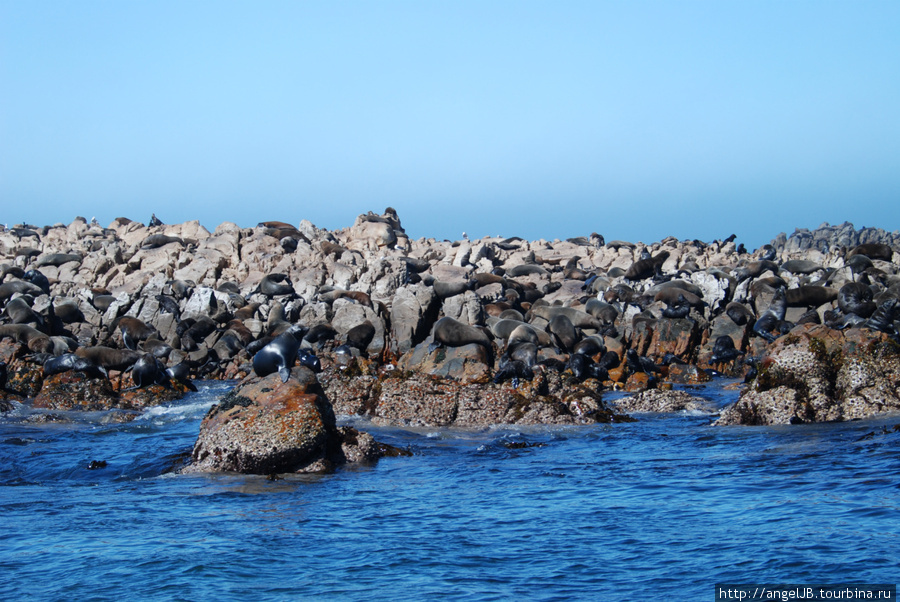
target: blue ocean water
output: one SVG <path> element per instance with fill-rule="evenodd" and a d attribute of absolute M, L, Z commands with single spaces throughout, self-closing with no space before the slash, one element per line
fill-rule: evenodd
<path fill-rule="evenodd" d="M 230 385 L 207 381 L 199 392 L 124 424 L 106 423 L 104 414 L 76 415 L 73 422 L 35 423 L 24 408 L 0 418 L 0 516 L 2 520 L 0 599 L 218 599 L 563 600 L 712 599 L 715 583 L 897 583 L 900 542 L 900 438 L 898 416 L 849 423 L 776 427 L 710 427 L 711 416 L 696 414 L 643 414 L 636 423 L 572 427 L 500 427 L 476 429 L 399 429 L 354 422 L 383 441 L 413 450 L 414 455 L 321 476 L 290 477 L 280 480 L 238 475 L 185 476 L 168 472 L 191 451 L 203 414 Z M 694 391 L 723 405 L 736 394 L 714 386 Z M 90 462 L 103 460 L 106 468 L 88 469 Z"/>

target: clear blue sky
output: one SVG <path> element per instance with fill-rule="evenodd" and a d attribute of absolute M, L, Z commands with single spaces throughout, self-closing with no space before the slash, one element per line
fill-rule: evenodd
<path fill-rule="evenodd" d="M 755 1 L 713 2 L 380 1 L 148 2 L 0 0 L 0 222 L 48 224 L 95 216 L 105 225 L 119 215 L 146 222 L 153 212 L 169 224 L 198 218 L 210 230 L 225 220 L 248 226 L 263 220 L 310 221 L 329 230 L 351 225 L 356 215 L 394 206 L 410 236 L 458 239 L 462 233 L 554 239 L 600 232 L 607 238 L 651 242 L 669 236 L 710 240 L 734 233 L 752 250 L 782 232 L 827 222 L 900 229 L 900 2 Z"/>

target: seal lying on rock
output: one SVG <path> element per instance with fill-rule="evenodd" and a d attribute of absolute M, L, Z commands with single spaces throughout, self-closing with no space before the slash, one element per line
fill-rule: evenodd
<path fill-rule="evenodd" d="M 43 363 L 43 374 L 44 378 L 57 374 L 73 370 L 82 372 L 91 378 L 107 377 L 106 370 L 87 359 L 79 356 L 73 353 L 67 353 L 59 356 L 53 356 L 47 359 Z"/>
<path fill-rule="evenodd" d="M 478 344 L 485 348 L 488 358 L 493 358 L 493 350 L 490 339 L 483 329 L 460 322 L 450 317 L 445 316 L 436 322 L 432 331 L 433 342 L 428 347 L 430 353 L 442 345 L 450 347 L 458 347 L 470 344 Z"/>

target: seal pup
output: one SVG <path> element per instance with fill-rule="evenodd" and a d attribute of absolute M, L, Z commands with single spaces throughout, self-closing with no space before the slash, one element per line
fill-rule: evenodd
<path fill-rule="evenodd" d="M 750 321 L 755 319 L 755 316 L 751 310 L 744 304 L 736 301 L 732 301 L 727 304 L 725 308 L 726 315 L 737 325 L 741 326 L 745 325 Z"/>
<path fill-rule="evenodd" d="M 308 329 L 301 325 L 295 325 L 276 337 L 254 355 L 252 363 L 254 372 L 261 378 L 276 372 L 280 375 L 282 382 L 286 382 L 290 376 L 290 371 L 297 359 L 301 342 Z"/>
<path fill-rule="evenodd" d="M 319 359 L 316 355 L 305 349 L 300 349 L 298 353 L 298 360 L 300 364 L 309 368 L 317 373 L 322 371 L 321 363 Z"/>
<path fill-rule="evenodd" d="M 609 379 L 608 371 L 602 366 L 596 363 L 589 357 L 580 353 L 574 353 L 570 355 L 565 367 L 570 371 L 577 380 L 582 381 L 589 378 L 593 378 L 602 382 Z"/>
<path fill-rule="evenodd" d="M 181 321 L 176 329 L 176 333 L 180 338 L 180 342 L 182 350 L 189 351 L 196 351 L 199 347 L 199 343 L 205 339 L 217 329 L 217 325 L 213 319 L 207 316 L 202 316 L 195 320 L 188 319 Z"/>

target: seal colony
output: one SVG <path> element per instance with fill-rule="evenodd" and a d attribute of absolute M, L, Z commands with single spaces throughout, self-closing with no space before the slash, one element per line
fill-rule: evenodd
<path fill-rule="evenodd" d="M 327 232 L 304 220 L 297 226 L 272 219 L 248 229 L 226 221 L 211 233 L 197 222 L 167 225 L 155 218 L 150 226 L 120 217 L 105 228 L 77 217 L 72 223 L 41 227 L 25 224 L 0 230 L 0 361 L 6 364 L 2 395 L 23 401 L 70 372 L 88 379 L 115 380 L 118 394 L 191 386 L 190 379 L 276 377 L 286 385 L 299 365 L 309 368 L 336 412 L 394 424 L 475 424 L 495 422 L 588 423 L 620 417 L 601 397 L 606 389 L 638 391 L 705 382 L 721 373 L 754 382 L 770 347 L 799 328 L 817 325 L 839 332 L 860 330 L 896 343 L 900 292 L 900 235 L 872 228 L 856 230 L 849 223 L 781 236 L 751 253 L 731 237 L 709 242 L 669 238 L 653 243 L 606 241 L 598 233 L 562 241 L 525 241 L 518 237 L 452 241 L 409 238 L 393 208 L 382 213 L 359 215 L 351 227 Z"/>

